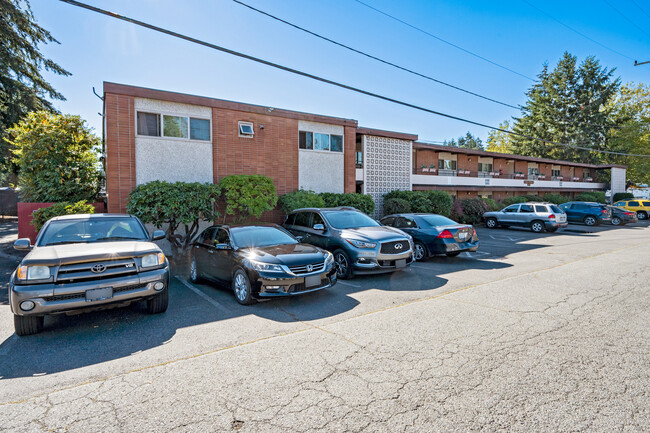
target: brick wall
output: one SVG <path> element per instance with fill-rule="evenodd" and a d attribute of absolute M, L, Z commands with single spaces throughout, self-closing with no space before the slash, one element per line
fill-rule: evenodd
<path fill-rule="evenodd" d="M 106 167 L 107 177 L 106 181 L 108 212 L 113 213 L 125 213 L 129 194 L 135 187 L 135 136 L 134 105 L 133 97 L 129 96 L 105 93 L 106 127 L 105 135 L 106 143 Z"/>
<path fill-rule="evenodd" d="M 352 126 L 345 126 L 344 131 L 344 140 L 345 144 L 344 151 L 345 152 L 344 159 L 344 191 L 347 193 L 352 193 L 356 192 L 356 127 Z"/>
<path fill-rule="evenodd" d="M 430 150 L 422 149 L 416 150 L 416 156 L 415 167 L 418 173 L 421 173 L 421 166 L 425 165 L 428 167 L 433 164 L 434 168 L 438 169 L 438 152 Z"/>

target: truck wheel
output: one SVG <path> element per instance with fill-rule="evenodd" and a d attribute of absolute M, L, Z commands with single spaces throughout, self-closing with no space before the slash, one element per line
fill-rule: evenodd
<path fill-rule="evenodd" d="M 169 289 L 167 287 L 164 291 L 147 300 L 147 312 L 150 314 L 157 314 L 162 313 L 166 311 L 168 307 L 168 293 Z"/>
<path fill-rule="evenodd" d="M 44 322 L 44 316 L 24 316 L 14 315 L 14 325 L 15 331 L 18 336 L 24 336 L 29 335 L 36 334 L 42 331 Z"/>

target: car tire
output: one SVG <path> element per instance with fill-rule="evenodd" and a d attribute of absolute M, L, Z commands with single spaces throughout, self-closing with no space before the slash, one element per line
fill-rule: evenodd
<path fill-rule="evenodd" d="M 348 279 L 352 277 L 352 263 L 348 253 L 341 249 L 336 249 L 333 254 L 336 267 L 337 277 L 341 279 Z"/>
<path fill-rule="evenodd" d="M 243 305 L 250 305 L 254 303 L 254 300 L 252 296 L 252 289 L 250 281 L 248 276 L 245 271 L 241 269 L 237 269 L 233 275 L 232 283 L 232 287 L 235 298 L 237 302 Z"/>
<path fill-rule="evenodd" d="M 196 259 L 194 255 L 192 255 L 190 263 L 190 270 L 189 274 L 190 280 L 193 283 L 200 283 L 202 280 L 199 273 L 198 268 L 198 263 L 197 265 Z"/>
<path fill-rule="evenodd" d="M 455 257 L 457 256 L 462 252 L 458 251 L 456 252 L 449 252 L 444 254 L 448 257 Z"/>
<path fill-rule="evenodd" d="M 590 226 L 594 226 L 598 225 L 598 220 L 596 217 L 589 215 L 585 217 L 583 221 L 585 225 Z"/>
<path fill-rule="evenodd" d="M 150 314 L 158 314 L 163 313 L 167 310 L 168 306 L 168 287 L 160 293 L 151 298 L 146 301 L 147 312 Z"/>
<path fill-rule="evenodd" d="M 648 214 L 646 212 L 642 211 L 637 211 L 637 216 L 639 220 L 644 220 L 648 219 Z"/>
<path fill-rule="evenodd" d="M 618 217 L 613 217 L 611 221 L 611 224 L 615 226 L 617 226 L 621 225 L 621 219 Z"/>
<path fill-rule="evenodd" d="M 498 222 L 496 218 L 493 218 L 491 217 L 486 219 L 486 226 L 489 228 L 494 229 L 498 227 Z"/>
<path fill-rule="evenodd" d="M 543 222 L 538 220 L 534 220 L 536 221 L 532 221 L 530 227 L 532 232 L 533 231 L 535 233 L 541 233 L 545 230 L 545 226 Z"/>
<path fill-rule="evenodd" d="M 15 333 L 19 336 L 23 336 L 36 334 L 42 331 L 44 322 L 44 316 L 24 316 L 14 315 L 14 323 Z"/>
<path fill-rule="evenodd" d="M 414 247 L 413 258 L 417 261 L 421 261 L 425 260 L 428 256 L 427 248 L 426 247 L 423 243 L 419 242 L 415 242 Z"/>

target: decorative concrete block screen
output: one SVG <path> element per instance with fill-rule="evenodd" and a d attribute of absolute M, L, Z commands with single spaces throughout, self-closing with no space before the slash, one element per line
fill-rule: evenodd
<path fill-rule="evenodd" d="M 626 169 L 622 168 L 612 167 L 611 170 L 611 196 L 617 193 L 626 191 Z"/>
<path fill-rule="evenodd" d="M 375 204 L 374 218 L 380 218 L 383 214 L 383 195 L 394 190 L 411 190 L 411 171 L 412 141 L 368 135 L 363 135 L 364 167 L 364 192 L 371 195 Z"/>

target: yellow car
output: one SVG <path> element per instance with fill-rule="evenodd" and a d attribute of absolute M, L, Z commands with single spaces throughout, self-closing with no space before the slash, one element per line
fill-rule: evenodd
<path fill-rule="evenodd" d="M 647 220 L 650 215 L 650 200 L 646 199 L 633 199 L 631 200 L 625 200 L 614 203 L 614 207 L 615 206 L 621 207 L 628 210 L 636 212 L 639 220 Z"/>

